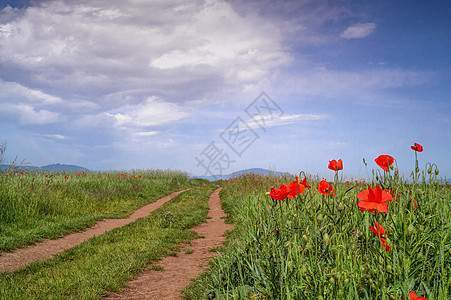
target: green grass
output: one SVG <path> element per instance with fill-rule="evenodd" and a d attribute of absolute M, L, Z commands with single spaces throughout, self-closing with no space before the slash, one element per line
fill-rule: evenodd
<path fill-rule="evenodd" d="M 0 173 L 0 252 L 9 251 L 31 244 L 46 238 L 56 238 L 72 232 L 82 230 L 94 224 L 104 218 L 123 218 L 128 216 L 135 210 L 141 207 L 175 191 L 202 184 L 203 181 L 189 179 L 184 172 L 172 171 L 135 171 L 130 173 L 110 172 L 88 173 L 84 174 L 74 173 L 66 173 L 22 172 L 9 170 Z"/>
<path fill-rule="evenodd" d="M 278 188 L 280 183 L 287 184 L 294 179 L 246 175 L 225 186 L 221 193 L 223 207 L 229 215 L 228 221 L 234 223 L 234 229 L 228 238 L 224 253 L 210 262 L 210 269 L 184 290 L 185 299 L 402 299 L 408 299 L 408 293 L 413 292 L 428 299 L 451 299 L 451 186 L 425 183 L 409 184 L 398 178 L 381 176 L 373 182 L 401 193 L 397 201 L 388 202 L 388 214 L 358 211 L 356 194 L 369 187 L 361 184 L 336 182 L 333 186 L 337 192 L 336 198 L 319 194 L 316 188 L 318 182 L 309 181 L 312 188 L 291 200 L 277 201 L 264 194 L 273 187 Z M 388 252 L 383 249 L 379 238 L 368 229 L 376 221 L 384 226 L 391 248 Z M 414 197 L 418 202 L 417 210 L 411 202 Z"/>
<path fill-rule="evenodd" d="M 216 187 L 212 183 L 183 193 L 155 211 L 151 216 L 140 219 L 123 227 L 115 229 L 98 237 L 92 238 L 82 244 L 43 262 L 33 263 L 24 269 L 11 273 L 0 273 L 0 299 L 97 299 L 101 296 L 106 295 L 108 291 L 117 291 L 127 283 L 140 270 L 144 269 L 148 264 L 153 263 L 165 256 L 175 253 L 179 248 L 179 244 L 197 238 L 197 234 L 187 229 L 204 222 L 208 212 L 208 198 Z"/>

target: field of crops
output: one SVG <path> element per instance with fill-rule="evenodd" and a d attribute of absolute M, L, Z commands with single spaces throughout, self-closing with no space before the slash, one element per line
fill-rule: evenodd
<path fill-rule="evenodd" d="M 413 173 L 415 180 L 405 181 L 391 156 L 382 155 L 375 160 L 381 169 L 374 170 L 371 182 L 355 181 L 345 181 L 341 179 L 342 161 L 329 161 L 329 167 L 335 174 L 335 180 L 329 183 L 319 178 L 310 178 L 301 173 L 299 178 L 281 178 L 246 175 L 226 185 L 221 195 L 224 206 L 234 224 L 234 229 L 229 238 L 224 254 L 211 262 L 211 269 L 184 291 L 190 299 L 399 299 L 451 299 L 451 186 L 437 183 L 439 171 L 435 165 L 428 164 L 423 170 L 419 170 L 417 160 Z"/>

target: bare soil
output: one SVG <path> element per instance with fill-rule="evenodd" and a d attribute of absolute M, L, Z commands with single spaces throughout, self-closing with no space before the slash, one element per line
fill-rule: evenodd
<path fill-rule="evenodd" d="M 0 272 L 17 270 L 33 262 L 40 261 L 51 257 L 68 249 L 78 245 L 92 237 L 100 235 L 106 232 L 133 222 L 140 218 L 148 216 L 153 211 L 181 193 L 188 190 L 188 189 L 176 192 L 175 192 L 137 210 L 127 219 L 105 219 L 97 223 L 83 232 L 79 232 L 68 235 L 62 238 L 50 240 L 48 239 L 31 246 L 24 248 L 22 248 L 10 253 L 3 253 L 0 257 Z"/>
<path fill-rule="evenodd" d="M 177 254 L 177 256 L 168 256 L 156 264 L 164 269 L 160 271 L 150 270 L 145 270 L 138 274 L 136 278 L 129 282 L 127 286 L 121 292 L 108 295 L 105 299 L 181 299 L 181 290 L 190 283 L 190 279 L 195 278 L 208 267 L 208 260 L 217 253 L 214 249 L 222 244 L 225 239 L 224 235 L 225 231 L 233 229 L 231 224 L 225 224 L 223 217 L 227 216 L 221 208 L 219 194 L 221 187 L 212 193 L 208 202 L 210 210 L 208 214 L 207 222 L 193 228 L 192 229 L 205 238 L 193 240 L 190 245 L 184 245 Z M 190 251 L 184 252 L 188 249 L 193 251 L 190 255 Z"/>

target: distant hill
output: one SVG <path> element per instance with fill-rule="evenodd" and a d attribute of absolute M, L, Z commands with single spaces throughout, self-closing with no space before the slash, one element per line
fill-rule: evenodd
<path fill-rule="evenodd" d="M 36 171 L 45 171 L 66 172 L 87 172 L 90 170 L 88 169 L 80 166 L 57 163 L 58 164 L 52 164 L 40 167 L 35 166 L 23 165 L 16 165 L 15 167 L 19 169 L 19 170 Z M 1 170 L 9 169 L 10 165 L 3 164 L 0 167 Z"/>
<path fill-rule="evenodd" d="M 267 175 L 269 174 L 277 176 L 286 175 L 292 175 L 292 174 L 285 172 L 278 172 L 260 168 L 250 168 L 252 169 L 247 169 L 234 172 L 230 174 L 222 174 L 207 176 L 193 176 L 190 178 L 199 178 L 206 179 L 210 181 L 214 181 L 222 179 L 225 180 L 231 179 L 243 174 L 253 173 L 258 174 Z"/>

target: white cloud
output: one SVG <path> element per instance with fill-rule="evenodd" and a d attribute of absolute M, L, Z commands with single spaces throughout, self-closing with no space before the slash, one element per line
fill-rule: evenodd
<path fill-rule="evenodd" d="M 0 99 L 4 99 L 4 101 L 9 101 L 13 98 L 16 103 L 19 98 L 22 101 L 28 101 L 37 103 L 48 104 L 55 104 L 64 102 L 60 97 L 58 97 L 45 93 L 41 91 L 29 88 L 26 87 L 14 82 L 5 82 L 0 79 Z"/>
<path fill-rule="evenodd" d="M 164 102 L 156 97 L 151 97 L 143 104 L 123 107 L 117 112 L 111 112 L 105 113 L 110 117 L 114 118 L 116 126 L 120 128 L 142 128 L 166 125 L 169 123 L 183 119 L 189 115 L 181 109 L 181 107 L 174 103 Z"/>
<path fill-rule="evenodd" d="M 284 81 L 284 91 L 290 92 L 329 97 L 340 97 L 354 95 L 361 96 L 376 93 L 393 88 L 401 88 L 418 86 L 428 82 L 435 76 L 433 72 L 421 72 L 390 68 L 375 70 L 349 71 L 341 71 L 331 70 L 324 68 L 307 70 L 300 74 L 289 74 Z"/>
<path fill-rule="evenodd" d="M 293 125 L 299 122 L 306 121 L 310 121 L 323 120 L 331 117 L 327 114 L 285 114 L 281 116 L 263 115 L 257 116 L 255 122 L 250 121 L 246 123 L 252 128 L 256 128 L 259 129 L 260 127 L 256 122 L 262 123 L 263 120 L 265 125 L 264 127 L 267 128 L 279 126 Z"/>
<path fill-rule="evenodd" d="M 147 131 L 143 132 L 137 132 L 136 135 L 139 136 L 151 136 L 156 135 L 159 133 L 156 131 Z"/>
<path fill-rule="evenodd" d="M 57 134 L 36 134 L 36 136 L 39 136 L 51 139 L 62 140 L 68 139 L 67 138 L 67 137 L 63 135 Z"/>
<path fill-rule="evenodd" d="M 205 83 L 209 80 L 208 89 L 216 90 L 260 80 L 272 70 L 290 61 L 290 55 L 282 46 L 282 35 L 278 26 L 256 15 L 241 16 L 226 1 L 191 1 L 187 3 L 174 0 L 161 2 L 151 1 L 138 2 L 117 0 L 107 1 L 96 1 L 55 0 L 36 3 L 19 16 L 11 10 L 4 10 L 3 14 L 15 19 L 0 25 L 0 67 L 4 64 L 23 71 L 44 90 L 49 89 L 78 95 L 91 96 L 101 90 L 108 94 L 128 90 L 135 90 L 147 86 L 149 91 L 172 94 L 181 91 L 171 101 L 182 101 L 182 88 L 190 84 L 196 92 L 192 96 L 185 90 L 183 94 L 184 99 L 190 97 L 199 98 L 206 92 Z M 97 95 L 90 101 L 101 101 Z"/>
<path fill-rule="evenodd" d="M 0 106 L 0 114 L 6 114 L 5 119 L 11 118 L 15 119 L 22 125 L 42 125 L 51 123 L 55 123 L 61 121 L 59 114 L 54 112 L 43 109 L 37 110 L 33 107 L 29 105 L 25 104 L 14 104 L 6 103 Z"/>
<path fill-rule="evenodd" d="M 357 24 L 353 24 L 346 29 L 340 36 L 347 39 L 363 38 L 369 36 L 376 28 L 376 24 L 374 23 L 355 23 Z"/>

